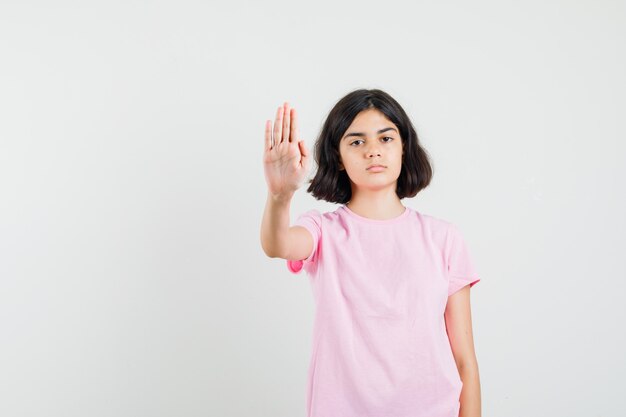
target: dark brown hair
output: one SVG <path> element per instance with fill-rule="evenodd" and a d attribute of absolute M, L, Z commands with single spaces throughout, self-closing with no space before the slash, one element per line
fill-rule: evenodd
<path fill-rule="evenodd" d="M 338 101 L 329 113 L 314 146 L 314 156 L 318 169 L 307 190 L 317 199 L 335 203 L 346 204 L 351 198 L 352 192 L 349 178 L 345 169 L 340 171 L 340 161 L 339 144 L 341 139 L 356 116 L 362 111 L 373 108 L 383 113 L 399 130 L 403 145 L 402 168 L 397 182 L 396 193 L 399 198 L 414 197 L 420 191 L 428 186 L 433 175 L 433 169 L 427 152 L 420 144 L 415 128 L 404 110 L 397 101 L 384 91 L 377 89 L 358 89 L 349 93 Z"/>

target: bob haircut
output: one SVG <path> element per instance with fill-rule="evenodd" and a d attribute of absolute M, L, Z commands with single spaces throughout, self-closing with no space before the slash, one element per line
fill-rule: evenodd
<path fill-rule="evenodd" d="M 324 200 L 330 202 L 344 204 L 351 200 L 352 193 L 351 184 L 346 170 L 339 170 L 340 163 L 339 142 L 356 116 L 362 111 L 373 108 L 377 109 L 385 115 L 399 130 L 403 146 L 402 165 L 400 174 L 397 181 L 396 193 L 400 199 L 415 196 L 420 191 L 428 186 L 433 176 L 433 171 L 427 151 L 420 145 L 415 128 L 404 110 L 395 99 L 385 92 L 379 89 L 359 89 L 351 92 L 339 100 L 331 110 L 326 119 L 314 146 L 315 159 L 318 169 L 307 190 L 318 200 Z"/>

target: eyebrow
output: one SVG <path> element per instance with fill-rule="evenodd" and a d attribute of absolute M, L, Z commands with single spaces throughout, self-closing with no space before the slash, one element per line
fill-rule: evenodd
<path fill-rule="evenodd" d="M 343 140 L 349 137 L 354 136 L 361 137 L 365 137 L 366 135 L 365 133 L 357 132 L 353 132 L 345 135 L 342 139 Z M 380 134 L 385 132 L 391 130 L 395 131 L 397 134 L 397 130 L 395 128 L 391 127 L 387 127 L 378 131 L 377 134 Z"/>

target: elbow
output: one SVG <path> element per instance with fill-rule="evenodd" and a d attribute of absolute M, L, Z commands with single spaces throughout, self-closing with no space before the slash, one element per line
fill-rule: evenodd
<path fill-rule="evenodd" d="M 272 258 L 276 258 L 276 253 L 270 249 L 262 245 L 263 252 L 264 252 L 267 257 Z"/>
<path fill-rule="evenodd" d="M 462 357 L 457 359 L 456 361 L 457 369 L 461 372 L 469 370 L 470 371 L 476 370 L 478 367 L 477 360 L 475 356 L 476 355 L 467 355 L 466 357 Z"/>
<path fill-rule="evenodd" d="M 278 259 L 287 259 L 282 254 L 275 252 L 266 252 L 266 254 L 269 258 Z"/>
<path fill-rule="evenodd" d="M 265 245 L 263 241 L 261 241 L 261 246 L 266 256 L 270 258 L 280 258 L 282 257 L 279 251 L 275 248 Z"/>
<path fill-rule="evenodd" d="M 276 254 L 272 252 L 269 252 L 265 251 L 266 256 L 273 259 L 275 258 L 279 258 L 281 257 Z"/>

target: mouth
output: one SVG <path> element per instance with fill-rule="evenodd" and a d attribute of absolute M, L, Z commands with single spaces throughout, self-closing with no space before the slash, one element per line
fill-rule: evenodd
<path fill-rule="evenodd" d="M 386 168 L 386 166 L 378 164 L 373 165 L 369 166 L 366 170 L 381 170 Z"/>

